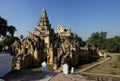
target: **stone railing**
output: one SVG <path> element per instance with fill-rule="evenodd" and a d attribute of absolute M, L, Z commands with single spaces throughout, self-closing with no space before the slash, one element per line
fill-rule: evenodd
<path fill-rule="evenodd" d="M 4 53 L 0 53 L 0 77 L 5 75 L 6 73 L 10 72 L 12 68 L 12 63 L 11 65 L 12 61 L 10 54 L 8 53 L 2 54 Z"/>

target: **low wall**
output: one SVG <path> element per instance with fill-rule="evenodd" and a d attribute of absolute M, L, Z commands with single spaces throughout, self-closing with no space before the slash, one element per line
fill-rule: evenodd
<path fill-rule="evenodd" d="M 7 73 L 11 71 L 12 67 L 12 61 L 11 57 L 9 53 L 1 54 L 0 52 L 0 77 L 5 75 Z"/>

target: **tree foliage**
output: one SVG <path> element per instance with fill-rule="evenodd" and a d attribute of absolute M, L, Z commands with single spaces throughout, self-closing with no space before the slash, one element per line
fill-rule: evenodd
<path fill-rule="evenodd" d="M 107 32 L 102 32 L 98 33 L 100 32 L 95 32 L 94 34 L 93 32 L 87 41 L 89 44 L 94 45 L 94 46 L 100 48 L 98 49 L 102 49 L 106 50 L 110 52 L 120 52 L 120 36 L 115 36 L 111 38 L 106 38 Z"/>
<path fill-rule="evenodd" d="M 106 32 L 100 31 L 102 32 L 98 32 L 92 33 L 92 34 L 89 38 L 87 42 L 92 45 L 93 45 L 98 48 L 103 49 L 105 49 L 106 38 L 107 32 Z"/>
<path fill-rule="evenodd" d="M 110 38 L 106 40 L 106 50 L 110 52 L 120 52 L 120 36 L 116 36 L 111 38 Z"/>
<path fill-rule="evenodd" d="M 14 34 L 16 30 L 17 29 L 13 26 L 12 25 L 8 26 L 7 21 L 7 20 L 1 17 L 0 18 L 0 37 L 2 37 L 2 40 L 0 42 L 0 52 L 2 49 L 3 48 L 7 45 L 8 46 L 9 46 L 16 40 L 18 40 L 18 38 L 13 36 L 15 35 Z"/>
<path fill-rule="evenodd" d="M 8 36 L 6 37 L 4 37 L 6 38 L 2 40 L 3 44 L 5 45 L 9 45 L 14 44 L 12 43 L 16 40 L 20 40 L 19 39 L 18 37 Z"/>
<path fill-rule="evenodd" d="M 1 36 L 6 37 L 8 32 L 10 36 L 13 36 L 16 30 L 17 29 L 13 26 L 12 25 L 10 26 L 7 25 L 7 20 L 3 19 L 5 18 L 0 17 L 0 38 Z"/>
<path fill-rule="evenodd" d="M 7 21 L 3 18 L 0 17 L 0 37 L 3 36 L 5 37 L 6 36 L 7 26 Z"/>
<path fill-rule="evenodd" d="M 10 36 L 14 36 L 15 31 L 17 31 L 15 27 L 11 25 L 12 26 L 8 26 L 8 31 Z"/>

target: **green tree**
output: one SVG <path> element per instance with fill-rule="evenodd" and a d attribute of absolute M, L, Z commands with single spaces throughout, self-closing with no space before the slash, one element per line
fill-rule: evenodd
<path fill-rule="evenodd" d="M 116 36 L 111 38 L 110 38 L 106 40 L 106 50 L 110 52 L 120 52 L 120 36 Z"/>
<path fill-rule="evenodd" d="M 8 26 L 8 31 L 10 36 L 14 36 L 15 31 L 17 31 L 15 27 L 11 25 L 12 26 Z"/>
<path fill-rule="evenodd" d="M 107 32 L 105 32 L 101 31 L 100 33 L 98 32 L 92 33 L 91 35 L 87 41 L 88 43 L 95 46 L 96 47 L 100 48 L 101 49 L 105 49 L 106 47 L 106 38 Z"/>
<path fill-rule="evenodd" d="M 103 30 L 100 34 L 100 44 L 101 42 L 100 48 L 102 49 L 106 49 L 106 40 L 107 32 L 103 32 Z"/>
<path fill-rule="evenodd" d="M 11 25 L 9 27 L 7 24 L 7 20 L 1 17 L 0 18 L 0 37 L 2 37 L 2 40 L 0 42 L 0 50 L 2 50 L 2 48 L 6 47 L 4 46 L 9 46 L 10 48 L 10 45 L 16 40 L 14 39 L 19 39 L 16 37 L 14 37 L 14 32 L 15 34 L 16 28 L 15 27 Z M 9 33 L 9 35 L 6 34 Z"/>
<path fill-rule="evenodd" d="M 1 36 L 5 37 L 7 32 L 7 20 L 3 19 L 5 18 L 0 17 L 0 38 Z"/>
<path fill-rule="evenodd" d="M 6 46 L 7 45 L 9 45 L 13 44 L 14 41 L 17 40 L 19 41 L 19 38 L 18 37 L 9 36 L 5 37 L 2 41 L 2 43 Z"/>
<path fill-rule="evenodd" d="M 7 20 L 3 19 L 5 18 L 0 17 L 0 38 L 1 36 L 6 37 L 8 32 L 10 36 L 14 36 L 15 31 L 17 31 L 15 27 L 11 25 L 9 27 L 7 24 Z"/>

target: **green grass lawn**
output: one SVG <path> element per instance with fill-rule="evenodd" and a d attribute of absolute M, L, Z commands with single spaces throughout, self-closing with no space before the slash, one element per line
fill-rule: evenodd
<path fill-rule="evenodd" d="M 90 69 L 87 71 L 85 72 L 95 73 L 106 74 L 119 75 L 120 75 L 120 54 L 114 53 L 110 53 L 108 54 L 113 57 L 112 58 L 111 60 L 104 63 L 91 69 Z"/>
<path fill-rule="evenodd" d="M 35 68 L 31 68 L 32 71 L 41 72 L 41 67 L 37 67 Z"/>
<path fill-rule="evenodd" d="M 76 72 L 83 69 L 88 67 L 94 64 L 103 60 L 105 59 L 101 58 L 100 59 L 96 59 L 92 60 L 91 58 L 91 60 L 81 61 L 82 63 L 79 65 L 75 66 L 75 72 Z"/>

